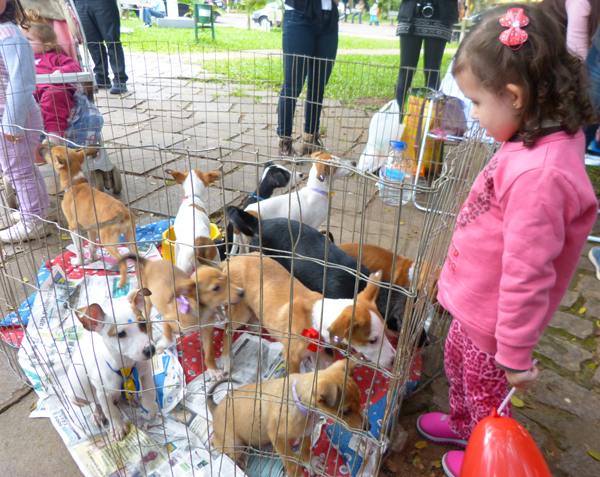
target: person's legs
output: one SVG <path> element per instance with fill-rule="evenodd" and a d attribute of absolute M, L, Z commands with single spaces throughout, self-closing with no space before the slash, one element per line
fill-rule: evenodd
<path fill-rule="evenodd" d="M 286 11 L 284 20 L 282 45 L 284 54 L 283 58 L 284 80 L 278 104 L 278 125 L 277 132 L 278 136 L 287 138 L 291 137 L 293 129 L 293 120 L 297 99 L 302 89 L 307 75 L 308 57 L 314 56 L 315 34 L 315 27 L 302 12 Z"/>
<path fill-rule="evenodd" d="M 338 24 L 335 13 L 324 13 L 323 21 L 320 34 L 317 36 L 314 51 L 314 59 L 310 59 L 308 70 L 307 99 L 305 105 L 305 119 L 304 132 L 309 135 L 313 136 L 319 132 L 320 118 L 322 107 L 325 88 L 331 75 L 337 53 L 338 43 Z"/>
<path fill-rule="evenodd" d="M 404 35 L 400 35 L 400 66 L 396 89 L 396 98 L 402 112 L 404 108 L 404 102 L 407 92 L 411 86 L 414 73 L 418 64 L 423 38 L 410 34 Z"/>
<path fill-rule="evenodd" d="M 2 135 L 0 139 L 0 163 L 3 173 L 11 182 L 16 192 L 18 198 L 22 221 L 11 227 L 0 232 L 0 240 L 6 242 L 25 240 L 42 236 L 47 233 L 37 217 L 45 218 L 49 202 L 44 180 L 35 163 L 35 153 L 43 124 L 40 110 L 37 106 L 31 110 L 24 126 L 26 128 L 25 137 L 16 142 L 10 142 Z M 37 131 L 29 131 L 30 128 Z"/>
<path fill-rule="evenodd" d="M 150 9 L 148 8 L 142 8 L 142 19 L 144 23 L 149 24 L 151 23 L 151 16 Z"/>
<path fill-rule="evenodd" d="M 90 6 L 90 2 L 83 0 L 76 1 L 76 7 L 87 42 L 87 46 L 93 61 L 94 65 L 93 71 L 95 75 L 96 81 L 99 86 L 110 86 L 110 81 L 108 63 L 108 57 L 101 33 L 96 24 L 93 12 Z"/>
<path fill-rule="evenodd" d="M 109 60 L 112 71 L 114 75 L 114 84 L 123 85 L 127 82 L 128 78 L 125 72 L 125 61 L 123 48 L 120 39 L 120 19 L 117 5 L 114 0 L 95 0 L 91 5 L 95 22 L 98 30 L 107 46 Z"/>
<path fill-rule="evenodd" d="M 455 332 L 460 335 L 456 341 L 461 341 L 462 367 L 462 374 L 460 382 L 449 376 L 451 384 L 450 401 L 451 411 L 449 425 L 453 432 L 463 439 L 468 440 L 475 426 L 483 419 L 491 415 L 493 408 L 498 408 L 508 393 L 508 382 L 504 371 L 497 366 L 493 355 L 487 353 L 477 348 L 472 342 L 466 331 L 455 320 L 452 324 L 456 323 Z M 505 409 L 505 416 L 512 417 L 510 402 Z"/>
<path fill-rule="evenodd" d="M 440 73 L 440 69 L 446 44 L 446 40 L 437 38 L 425 37 L 424 40 L 424 69 L 426 80 L 425 85 L 434 90 L 439 89 Z"/>

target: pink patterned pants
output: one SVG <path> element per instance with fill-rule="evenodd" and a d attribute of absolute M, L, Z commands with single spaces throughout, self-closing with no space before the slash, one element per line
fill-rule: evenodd
<path fill-rule="evenodd" d="M 450 427 L 460 438 L 468 440 L 473 430 L 479 421 L 491 415 L 493 408 L 498 408 L 508 393 L 507 387 L 508 383 L 504 370 L 497 367 L 493 356 L 477 348 L 473 343 L 467 333 L 457 320 L 453 320 L 446 341 L 444 358 L 446 375 L 450 382 L 449 398 L 451 411 L 449 423 Z M 505 409 L 505 416 L 513 417 L 510 402 Z"/>

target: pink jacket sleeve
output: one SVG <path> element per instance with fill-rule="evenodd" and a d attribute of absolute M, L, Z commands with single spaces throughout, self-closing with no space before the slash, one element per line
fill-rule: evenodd
<path fill-rule="evenodd" d="M 562 252 L 566 242 L 566 226 L 581 213 L 580 198 L 572 184 L 556 169 L 534 169 L 521 175 L 500 200 L 504 219 L 503 228 L 504 248 L 498 307 L 498 318 L 495 334 L 497 345 L 496 361 L 503 366 L 516 370 L 525 370 L 531 367 L 531 354 L 549 320 L 550 290 L 555 286 L 557 279 L 554 261 Z"/>

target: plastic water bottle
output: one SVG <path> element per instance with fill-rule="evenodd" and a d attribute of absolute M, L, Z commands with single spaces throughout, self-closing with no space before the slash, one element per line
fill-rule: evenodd
<path fill-rule="evenodd" d="M 407 148 L 407 143 L 396 141 L 390 141 L 391 150 L 388 156 L 385 166 L 380 169 L 380 177 L 385 180 L 393 183 L 397 183 L 398 188 L 389 186 L 383 182 L 379 182 L 380 193 L 380 197 L 383 202 L 392 206 L 399 206 L 401 202 L 404 205 L 410 201 L 412 194 L 411 188 L 406 186 L 412 184 L 414 173 L 412 160 L 405 155 L 403 151 Z"/>

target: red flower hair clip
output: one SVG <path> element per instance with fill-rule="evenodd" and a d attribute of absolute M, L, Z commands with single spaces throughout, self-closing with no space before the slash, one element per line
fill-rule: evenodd
<path fill-rule="evenodd" d="M 512 8 L 507 11 L 507 13 L 501 17 L 499 21 L 502 26 L 510 28 L 508 30 L 503 32 L 500 36 L 500 41 L 510 48 L 515 50 L 520 48 L 523 43 L 528 40 L 528 34 L 520 28 L 529 24 L 529 20 L 527 16 L 524 15 L 522 8 Z"/>

